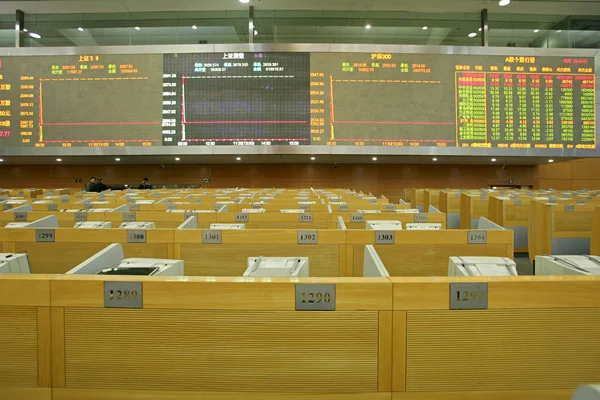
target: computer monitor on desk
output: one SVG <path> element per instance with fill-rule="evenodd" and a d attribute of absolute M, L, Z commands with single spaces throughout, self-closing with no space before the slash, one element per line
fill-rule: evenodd
<path fill-rule="evenodd" d="M 282 257 L 250 257 L 248 260 L 248 267 L 243 276 L 246 277 L 309 277 L 309 259 L 306 257 L 290 257 L 286 258 Z"/>
<path fill-rule="evenodd" d="M 31 270 L 27 254 L 20 254 L 0 253 L 0 274 L 30 274 Z"/>

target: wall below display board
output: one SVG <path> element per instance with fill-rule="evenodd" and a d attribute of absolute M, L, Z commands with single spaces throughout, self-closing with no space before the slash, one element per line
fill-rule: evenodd
<path fill-rule="evenodd" d="M 0 165 L 0 188 L 21 187 L 55 188 L 60 187 L 82 187 L 82 183 L 76 183 L 75 179 L 83 179 L 84 184 L 91 175 L 102 176 L 107 184 L 137 184 L 146 176 L 155 184 L 203 184 L 203 179 L 209 177 L 213 181 L 205 187 L 213 188 L 226 187 L 280 187 L 284 188 L 305 187 L 323 188 L 346 187 L 358 189 L 378 195 L 384 195 L 395 202 L 401 197 L 405 188 L 476 188 L 507 185 L 507 180 L 515 180 L 511 185 L 529 185 L 535 188 L 545 189 L 549 188 L 562 189 L 600 188 L 600 159 L 585 159 L 576 161 L 538 166 L 510 166 L 505 170 L 499 165 L 431 165 L 361 164 L 338 164 L 336 168 L 330 164 L 235 164 L 195 165 L 189 164 L 165 165 L 164 169 L 156 165 L 38 165 Z"/>

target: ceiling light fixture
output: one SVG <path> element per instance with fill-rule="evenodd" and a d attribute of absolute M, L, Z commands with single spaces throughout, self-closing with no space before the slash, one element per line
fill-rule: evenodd
<path fill-rule="evenodd" d="M 136 27 L 134 29 L 138 31 L 142 29 L 138 26 L 134 26 Z"/>
<path fill-rule="evenodd" d="M 510 4 L 511 2 L 511 0 L 500 0 L 499 2 L 499 6 L 506 6 Z"/>
<path fill-rule="evenodd" d="M 316 160 L 316 157 L 311 157 L 311 160 L 314 161 Z"/>
<path fill-rule="evenodd" d="M 4 160 L 0 158 L 0 162 L 3 162 Z"/>
<path fill-rule="evenodd" d="M 197 25 L 193 25 L 192 28 L 193 29 L 195 30 L 198 29 Z"/>
<path fill-rule="evenodd" d="M 433 158 L 433 161 L 436 162 L 438 161 L 438 158 Z"/>
<path fill-rule="evenodd" d="M 366 24 L 365 27 L 365 29 L 369 30 L 373 27 L 369 24 Z"/>
<path fill-rule="evenodd" d="M 249 3 L 250 0 L 239 0 L 241 4 L 242 3 L 245 4 Z"/>
<path fill-rule="evenodd" d="M 119 162 L 122 160 L 119 158 L 115 158 L 115 161 Z"/>
<path fill-rule="evenodd" d="M 258 35 L 258 31 L 256 30 L 254 30 L 254 36 L 257 36 Z"/>
<path fill-rule="evenodd" d="M 176 156 L 175 161 L 180 161 L 180 159 L 181 158 L 177 157 Z"/>
<path fill-rule="evenodd" d="M 61 158 L 57 158 L 56 161 L 58 162 L 62 162 L 62 159 Z"/>
<path fill-rule="evenodd" d="M 540 29 L 536 29 L 532 32 L 536 33 L 540 32 Z"/>
<path fill-rule="evenodd" d="M 423 26 L 422 29 L 424 30 L 428 30 L 428 26 Z"/>
<path fill-rule="evenodd" d="M 24 32 L 28 32 L 28 29 L 24 28 L 23 29 Z"/>
<path fill-rule="evenodd" d="M 551 159 L 550 158 L 549 163 L 553 163 L 554 161 L 555 160 Z"/>
<path fill-rule="evenodd" d="M 498 160 L 496 158 L 492 158 L 491 161 L 491 162 L 495 162 Z"/>
<path fill-rule="evenodd" d="M 480 32 L 484 31 L 482 30 L 484 29 L 480 27 L 478 30 Z"/>
<path fill-rule="evenodd" d="M 81 27 L 76 28 L 78 29 L 78 31 L 82 32 L 85 30 L 83 29 L 85 28 Z"/>
<path fill-rule="evenodd" d="M 478 34 L 476 32 L 472 32 L 468 34 L 468 37 L 473 38 L 477 36 Z"/>
<path fill-rule="evenodd" d="M 37 33 L 33 32 L 29 32 L 29 36 L 36 39 L 40 39 L 41 37 L 42 36 Z"/>
<path fill-rule="evenodd" d="M 377 161 L 379 159 L 377 157 L 373 157 L 372 159 L 373 161 Z"/>
<path fill-rule="evenodd" d="M 241 157 L 237 157 L 236 159 L 237 161 L 241 161 Z"/>
<path fill-rule="evenodd" d="M 557 30 L 556 33 L 560 33 L 563 31 L 561 30 Z"/>

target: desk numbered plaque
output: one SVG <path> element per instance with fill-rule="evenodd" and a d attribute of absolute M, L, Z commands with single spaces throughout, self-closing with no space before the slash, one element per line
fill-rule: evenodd
<path fill-rule="evenodd" d="M 198 214 L 194 212 L 185 212 L 184 215 L 184 221 L 186 221 L 190 218 L 195 217 L 196 217 L 196 219 Z"/>
<path fill-rule="evenodd" d="M 14 221 L 19 221 L 26 222 L 27 220 L 27 213 L 25 212 L 14 212 Z"/>
<path fill-rule="evenodd" d="M 335 311 L 336 307 L 336 288 L 334 284 L 297 284 L 295 287 L 295 299 L 296 311 Z"/>
<path fill-rule="evenodd" d="M 418 214 L 414 214 L 414 222 L 417 223 L 427 223 L 428 221 L 428 214 L 426 213 L 416 213 Z"/>
<path fill-rule="evenodd" d="M 205 244 L 222 244 L 222 231 L 220 230 L 203 230 L 202 233 L 202 243 Z"/>
<path fill-rule="evenodd" d="M 133 203 L 129 203 L 128 207 L 130 211 L 140 211 L 140 205 L 134 202 Z"/>
<path fill-rule="evenodd" d="M 396 209 L 395 204 L 386 204 L 386 212 L 394 212 Z"/>
<path fill-rule="evenodd" d="M 120 282 L 104 281 L 104 308 L 143 308 L 143 289 L 142 282 Z"/>
<path fill-rule="evenodd" d="M 469 310 L 488 309 L 488 283 L 450 283 L 450 310 Z"/>
<path fill-rule="evenodd" d="M 311 213 L 300 213 L 299 216 L 299 222 L 308 223 L 312 223 L 313 221 L 313 214 Z"/>
<path fill-rule="evenodd" d="M 249 222 L 249 214 L 247 213 L 236 213 L 235 221 L 238 222 Z"/>
<path fill-rule="evenodd" d="M 316 231 L 298 231 L 298 244 L 318 244 L 318 232 Z"/>
<path fill-rule="evenodd" d="M 36 242 L 55 242 L 55 230 L 53 229 L 36 229 Z"/>
<path fill-rule="evenodd" d="M 393 231 L 375 231 L 375 244 L 395 244 L 395 232 Z"/>
<path fill-rule="evenodd" d="M 74 213 L 74 221 L 80 222 L 84 222 L 87 221 L 87 212 L 80 212 L 82 211 Z"/>
<path fill-rule="evenodd" d="M 352 213 L 350 217 L 350 222 L 355 223 L 360 223 L 364 222 L 364 214 L 362 213 Z"/>
<path fill-rule="evenodd" d="M 487 232 L 485 231 L 468 231 L 468 244 L 487 244 Z"/>
<path fill-rule="evenodd" d="M 310 205 L 308 204 L 301 204 L 300 207 L 301 210 L 310 211 Z"/>
<path fill-rule="evenodd" d="M 147 241 L 146 230 L 128 230 L 127 233 L 127 242 L 130 243 L 147 243 Z"/>
<path fill-rule="evenodd" d="M 134 212 L 123 212 L 123 222 L 135 222 L 136 220 L 136 213 Z"/>
<path fill-rule="evenodd" d="M 338 212 L 348 212 L 349 210 L 349 206 L 346 204 L 342 205 L 338 205 Z"/>

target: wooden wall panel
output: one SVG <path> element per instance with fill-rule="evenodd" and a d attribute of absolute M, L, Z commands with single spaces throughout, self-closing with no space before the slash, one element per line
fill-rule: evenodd
<path fill-rule="evenodd" d="M 38 334 L 37 319 L 37 307 L 26 307 L 0 306 L 0 361 L 0 387 L 38 387 L 38 353 L 37 338 Z"/>
<path fill-rule="evenodd" d="M 586 339 L 600 336 L 600 310 L 596 309 L 523 310 L 450 311 L 407 311 L 407 392 L 438 392 L 469 391 L 574 389 L 584 382 L 600 382 L 600 370 L 597 365 L 600 354 L 600 342 Z M 552 337 L 550 346 L 548 336 Z"/>
<path fill-rule="evenodd" d="M 324 313 L 207 311 L 197 310 L 122 310 L 65 308 L 66 388 L 220 391 L 227 387 L 232 391 L 283 393 L 366 393 L 378 391 L 379 316 L 377 311 Z"/>

